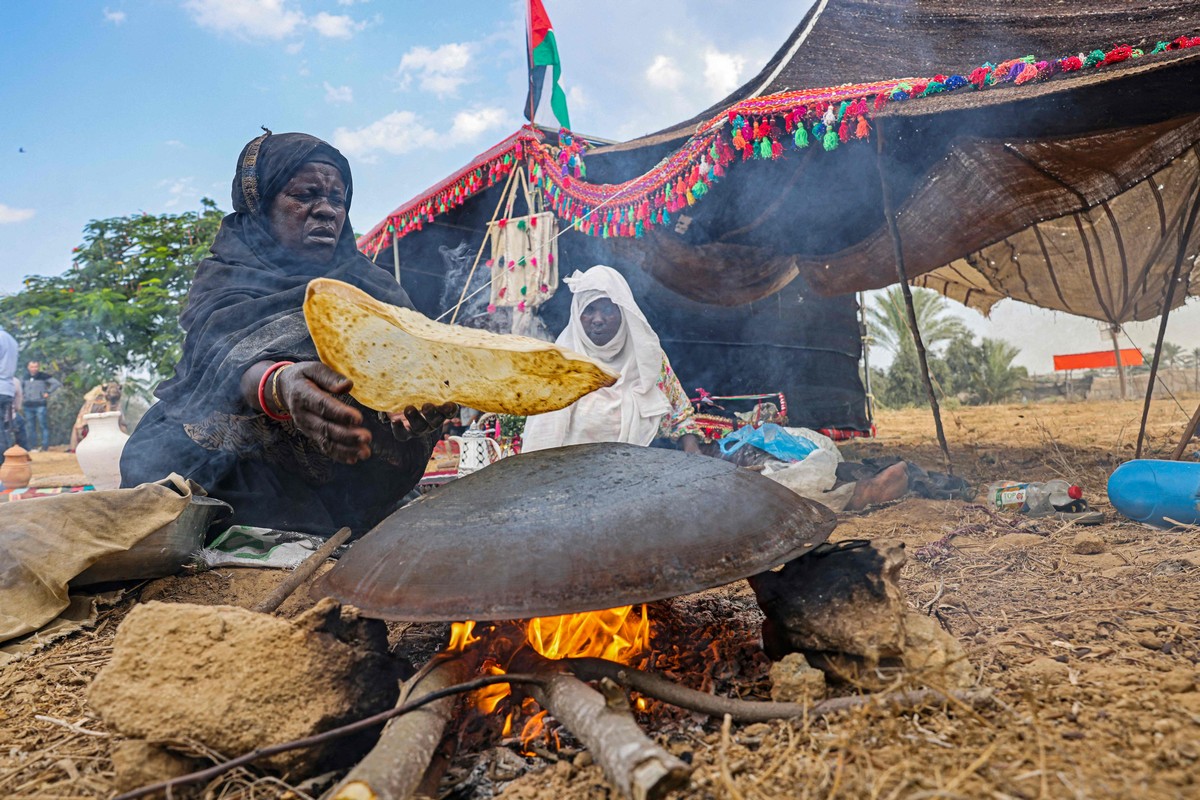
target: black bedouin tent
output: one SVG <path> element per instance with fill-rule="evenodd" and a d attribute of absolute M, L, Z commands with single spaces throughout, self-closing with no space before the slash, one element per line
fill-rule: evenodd
<path fill-rule="evenodd" d="M 569 230 L 558 241 L 560 275 L 603 262 L 623 272 L 689 394 L 700 388 L 720 396 L 783 393 L 791 423 L 815 428 L 865 432 L 870 426 L 858 366 L 863 348 L 855 297 L 817 297 L 802 280 L 793 281 L 772 295 L 736 305 L 717 305 L 693 300 L 661 284 L 604 241 Z M 380 266 L 390 269 L 399 261 L 401 281 L 419 310 L 435 319 L 453 309 L 461 296 L 475 256 L 504 189 L 502 175 L 493 174 L 493 182 L 425 220 L 421 228 L 375 246 L 370 244 L 381 228 L 468 176 L 473 176 L 515 145 L 519 133 L 486 151 L 457 173 L 402 206 L 359 242 Z M 481 263 L 473 278 L 457 321 L 485 326 L 488 271 Z M 551 334 L 564 328 L 570 304 L 569 291 L 563 286 L 538 312 Z M 526 128 L 523 135 L 545 136 L 544 132 Z"/>
<path fill-rule="evenodd" d="M 705 328 L 680 338 L 704 343 L 710 318 L 724 335 L 719 357 L 698 353 L 688 364 L 742 364 L 728 354 L 785 344 L 816 354 L 829 343 L 843 360 L 859 357 L 850 292 L 889 285 L 902 275 L 983 310 L 1004 296 L 1111 322 L 1152 318 L 1199 290 L 1192 279 L 1200 243 L 1194 224 L 1200 193 L 1200 4 L 1175 0 L 1096 0 L 1071 4 L 1016 0 L 1005 4 L 940 0 L 818 0 L 762 72 L 713 108 L 656 134 L 588 152 L 586 181 L 558 172 L 553 148 L 529 142 L 521 153 L 553 211 L 575 230 L 562 238 L 566 267 L 608 262 L 631 273 L 634 265 L 668 291 L 679 318 Z M 489 202 L 468 189 L 466 205 L 438 187 L 381 222 L 396 225 L 403 261 L 429 264 L 429 252 L 406 251 L 432 230 L 452 225 L 480 231 Z M 828 358 L 777 365 L 775 376 L 858 392 Z M 363 237 L 363 248 L 388 264 L 386 226 Z M 733 329 L 761 340 L 730 344 Z M 730 309 L 744 324 L 722 320 L 718 309 Z M 760 384 L 717 391 L 767 390 Z M 809 328 L 798 320 L 815 311 Z"/>

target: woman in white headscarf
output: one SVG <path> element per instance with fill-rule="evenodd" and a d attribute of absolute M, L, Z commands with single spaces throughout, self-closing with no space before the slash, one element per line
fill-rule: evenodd
<path fill-rule="evenodd" d="M 529 417 L 522 438 L 523 452 L 575 444 L 616 441 L 646 446 L 658 438 L 670 439 L 687 452 L 699 452 L 700 438 L 694 423 L 692 407 L 657 337 L 637 304 L 625 279 L 614 269 L 599 264 L 582 273 L 577 271 L 564 281 L 573 294 L 569 324 L 557 339 L 557 344 L 591 357 L 620 377 L 614 385 L 588 394 L 565 409 Z"/>

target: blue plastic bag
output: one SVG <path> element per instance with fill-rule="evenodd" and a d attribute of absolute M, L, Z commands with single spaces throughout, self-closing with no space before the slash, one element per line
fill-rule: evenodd
<path fill-rule="evenodd" d="M 818 445 L 808 439 L 796 436 L 790 433 L 783 427 L 773 423 L 766 423 L 757 428 L 746 426 L 724 436 L 718 442 L 722 454 L 729 455 L 735 452 L 748 443 L 783 461 L 794 462 L 803 461 L 809 454 L 818 449 Z"/>

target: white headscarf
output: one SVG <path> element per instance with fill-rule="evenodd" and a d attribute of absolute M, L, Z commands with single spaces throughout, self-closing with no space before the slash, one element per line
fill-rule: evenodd
<path fill-rule="evenodd" d="M 595 359 L 620 378 L 613 386 L 594 391 L 562 410 L 529 417 L 522 439 L 523 452 L 575 444 L 610 441 L 647 445 L 654 439 L 671 405 L 658 385 L 664 354 L 658 338 L 638 306 L 625 279 L 612 267 L 597 265 L 582 273 L 578 271 L 564 280 L 573 294 L 569 323 L 557 340 L 557 344 Z M 592 343 L 579 318 L 590 303 L 606 297 L 620 309 L 622 318 L 619 330 L 610 342 L 602 346 Z"/>

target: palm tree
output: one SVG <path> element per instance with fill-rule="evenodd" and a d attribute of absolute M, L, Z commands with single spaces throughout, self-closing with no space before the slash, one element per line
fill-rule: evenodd
<path fill-rule="evenodd" d="M 901 287 L 896 285 L 875 294 L 875 303 L 869 310 L 869 324 L 872 334 L 879 344 L 897 354 L 903 349 L 916 349 L 909 328 L 907 311 Z M 943 296 L 932 290 L 915 287 L 912 291 L 914 309 L 919 331 L 926 346 L 931 347 L 936 344 L 949 341 L 959 335 L 968 333 L 966 327 L 961 320 L 948 315 L 948 304 Z"/>
<path fill-rule="evenodd" d="M 1163 342 L 1160 360 L 1168 366 L 1177 366 L 1184 354 L 1184 348 L 1177 344 L 1169 342 Z"/>
<path fill-rule="evenodd" d="M 1003 340 L 983 338 L 980 346 L 983 357 L 981 361 L 976 390 L 981 403 L 990 404 L 1003 402 L 1015 394 L 1020 387 L 1020 381 L 1029 375 L 1025 367 L 1015 367 L 1011 364 L 1020 353 L 1016 346 Z"/>

